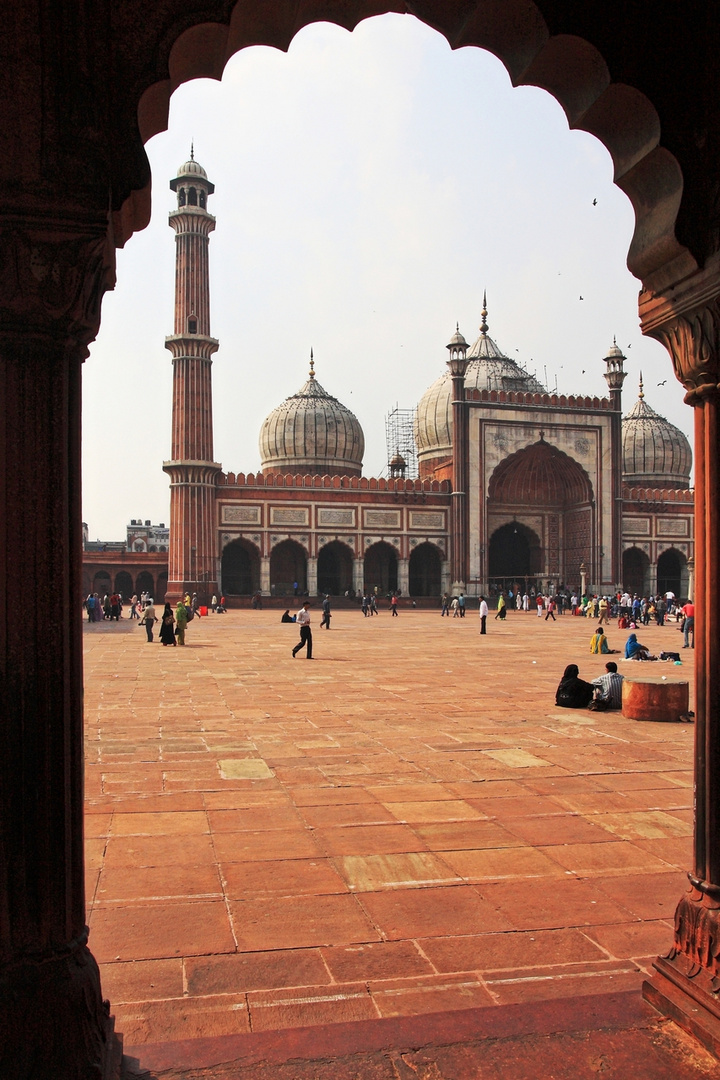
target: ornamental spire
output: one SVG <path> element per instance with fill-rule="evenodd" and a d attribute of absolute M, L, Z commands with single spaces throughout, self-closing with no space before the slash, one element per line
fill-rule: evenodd
<path fill-rule="evenodd" d="M 640 401 L 644 400 L 643 380 L 643 376 L 642 371 L 640 371 L 639 384 L 639 392 L 638 396 Z"/>
<path fill-rule="evenodd" d="M 311 346 L 310 359 L 310 363 L 309 378 L 314 381 L 315 380 L 314 365 L 314 361 L 313 350 Z"/>
<path fill-rule="evenodd" d="M 480 331 L 482 336 L 486 336 L 488 330 L 487 317 L 488 313 L 487 309 L 486 290 L 484 290 L 483 297 L 483 306 L 481 314 L 481 320 Z"/>

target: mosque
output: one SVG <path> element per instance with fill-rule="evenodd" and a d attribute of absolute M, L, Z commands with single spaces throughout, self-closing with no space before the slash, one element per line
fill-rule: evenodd
<path fill-rule="evenodd" d="M 364 436 L 358 417 L 320 385 L 312 356 L 307 381 L 266 416 L 260 429 L 261 470 L 257 473 L 225 472 L 213 455 L 211 357 L 220 345 L 209 333 L 209 236 L 216 222 L 206 207 L 215 187 L 192 155 L 169 184 L 178 197 L 169 221 L 177 236 L 174 333 L 165 342 L 174 359 L 172 459 L 163 464 L 171 483 L 170 547 L 167 594 L 223 592 L 227 597 L 356 592 L 366 589 L 435 598 L 445 591 L 490 595 L 515 583 L 541 590 L 587 586 L 593 590 L 690 593 L 693 549 L 693 493 L 690 488 L 691 450 L 686 436 L 647 405 L 641 381 L 638 399 L 623 418 L 621 402 L 625 357 L 614 342 L 604 360 L 608 397 L 553 394 L 504 352 L 489 335 L 485 299 L 478 338 L 470 347 L 457 329 L 451 339 L 440 375 L 418 402 L 413 426 L 419 476 L 408 476 L 407 460 L 397 451 L 388 463 L 389 477 L 363 477 Z"/>

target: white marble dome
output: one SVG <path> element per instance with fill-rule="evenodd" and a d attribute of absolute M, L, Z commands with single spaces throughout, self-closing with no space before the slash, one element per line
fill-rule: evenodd
<path fill-rule="evenodd" d="M 531 392 L 545 393 L 546 389 L 535 377 L 526 371 L 515 361 L 504 355 L 487 333 L 488 327 L 486 320 L 487 310 L 483 307 L 480 335 L 467 352 L 468 363 L 465 378 L 465 389 Z M 415 435 L 419 461 L 451 456 L 452 450 L 452 377 L 447 370 L 425 391 L 418 404 L 415 422 Z"/>
<path fill-rule="evenodd" d="M 641 380 L 638 400 L 622 421 L 623 469 L 623 481 L 630 486 L 685 488 L 690 487 L 690 474 L 692 463 L 692 453 L 689 441 L 683 432 L 653 410 L 644 400 L 643 385 Z"/>
<path fill-rule="evenodd" d="M 315 377 L 313 358 L 308 380 L 297 393 L 289 397 L 266 417 L 260 430 L 259 445 L 263 472 L 352 476 L 361 474 L 364 449 L 364 435 L 358 420 L 348 408 L 326 392 Z"/>

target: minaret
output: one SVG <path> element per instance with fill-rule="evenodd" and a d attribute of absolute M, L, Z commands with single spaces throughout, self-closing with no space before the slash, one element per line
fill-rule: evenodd
<path fill-rule="evenodd" d="M 465 375 L 467 368 L 467 344 L 456 323 L 456 331 L 447 347 L 450 356 L 447 361 L 452 383 L 452 412 L 453 418 L 452 441 L 453 474 L 452 509 L 452 520 L 451 574 L 453 593 L 464 592 L 466 588 L 468 565 L 468 513 L 467 504 L 469 463 L 468 450 L 468 412 L 465 401 Z M 487 331 L 485 320 L 487 313 L 484 297 L 483 304 L 483 328 Z"/>
<path fill-rule="evenodd" d="M 213 461 L 211 358 L 220 345 L 210 334 L 209 275 L 209 234 L 215 229 L 215 219 L 207 210 L 207 200 L 215 190 L 205 171 L 195 160 L 192 148 L 191 157 L 179 170 L 169 187 L 177 194 L 177 209 L 169 214 L 169 223 L 176 233 L 176 271 L 174 333 L 165 340 L 173 358 L 172 460 L 164 462 L 163 469 L 170 476 L 171 493 L 169 574 L 167 599 L 175 600 L 186 592 L 196 592 L 201 601 L 207 600 L 217 589 L 217 538 L 215 524 L 215 485 L 221 466 Z"/>
<path fill-rule="evenodd" d="M 622 473 L 623 461 L 622 438 L 622 410 L 621 395 L 623 383 L 627 374 L 624 370 L 624 357 L 614 337 L 613 344 L 604 360 L 606 367 L 604 376 L 609 388 L 609 394 L 612 410 L 611 422 L 612 434 L 612 473 L 613 481 L 612 504 L 612 530 L 613 546 L 610 569 L 613 583 L 618 589 L 623 584 L 622 557 Z"/>

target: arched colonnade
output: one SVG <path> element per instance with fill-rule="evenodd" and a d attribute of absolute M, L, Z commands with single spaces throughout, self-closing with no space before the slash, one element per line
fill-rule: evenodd
<path fill-rule="evenodd" d="M 343 596 L 347 593 L 376 592 L 382 596 L 398 590 L 404 595 L 438 598 L 447 586 L 449 571 L 444 552 L 433 543 L 426 541 L 413 546 L 408 558 L 403 558 L 396 545 L 383 540 L 374 541 L 366 547 L 362 558 L 356 558 L 354 548 L 340 540 L 332 540 L 320 547 L 316 557 L 311 556 L 307 548 L 297 540 L 287 538 L 274 545 L 268 558 L 264 558 L 256 544 L 244 538 L 237 538 L 224 545 L 221 561 L 220 587 L 226 597 L 259 593 L 273 596 L 320 595 Z"/>

